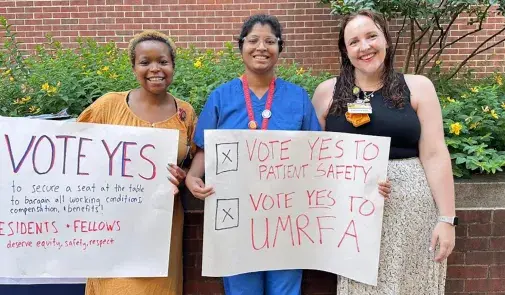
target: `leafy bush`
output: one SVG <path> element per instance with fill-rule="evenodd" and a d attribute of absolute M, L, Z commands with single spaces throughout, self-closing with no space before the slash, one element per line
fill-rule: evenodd
<path fill-rule="evenodd" d="M 380 12 L 388 19 L 396 18 L 402 22 L 401 28 L 398 30 L 393 49 L 395 52 L 401 39 L 408 45 L 403 64 L 403 72 L 422 73 L 441 57 L 445 50 L 453 46 L 457 47 L 458 43 L 470 44 L 471 52 L 466 54 L 454 69 L 447 75 L 448 79 L 455 77 L 468 61 L 493 47 L 502 45 L 504 41 L 502 37 L 505 30 L 505 23 L 503 18 L 505 11 L 505 0 L 393 0 L 389 1 L 377 0 L 320 0 L 321 3 L 330 4 L 332 14 L 340 16 L 349 14 L 364 9 L 372 10 Z M 485 28 L 485 22 L 490 17 L 502 17 L 502 25 L 496 25 L 496 30 L 489 30 L 490 37 L 485 39 L 477 38 Z M 459 22 L 464 22 L 470 28 L 456 38 L 450 38 L 451 31 L 457 29 Z"/>
<path fill-rule="evenodd" d="M 0 22 L 3 26 L 7 40 L 4 44 L 4 48 L 0 52 L 0 116 L 23 116 L 47 113 L 56 113 L 66 108 L 71 115 L 77 115 L 86 107 L 103 94 L 112 91 L 123 91 L 138 87 L 138 84 L 133 74 L 126 50 L 121 50 L 113 43 L 99 44 L 92 39 L 80 40 L 76 49 L 64 48 L 48 36 L 47 42 L 37 47 L 33 55 L 23 56 L 19 50 L 15 37 L 5 19 L 0 18 Z M 199 113 L 211 91 L 221 84 L 239 76 L 244 71 L 242 61 L 232 44 L 228 44 L 223 51 L 188 49 L 177 49 L 177 54 L 174 81 L 168 90 L 176 97 L 189 101 Z M 278 65 L 278 75 L 284 79 L 298 84 L 312 94 L 319 83 L 328 78 L 328 74 L 313 75 L 294 63 Z"/>
<path fill-rule="evenodd" d="M 443 74 L 437 76 L 436 87 L 442 107 L 446 140 L 453 162 L 453 172 L 456 177 L 468 176 L 472 173 L 494 173 L 501 170 L 505 165 L 505 95 L 504 74 L 496 73 L 484 79 L 476 80 L 470 73 L 461 79 L 448 81 Z"/>
<path fill-rule="evenodd" d="M 39 46 L 33 55 L 23 55 L 19 50 L 15 37 L 6 21 L 0 17 L 0 23 L 4 28 L 6 39 L 0 52 L 0 116 L 24 116 L 48 113 L 56 113 L 67 107 L 70 114 L 75 116 L 96 99 L 107 92 L 114 91 L 123 91 L 138 87 L 126 51 L 117 48 L 114 43 L 98 44 L 92 39 L 80 40 L 77 49 L 64 48 L 57 42 L 53 42 L 49 36 L 46 43 Z M 497 74 L 479 81 L 473 80 L 471 74 L 458 80 L 448 80 L 441 71 L 438 63 L 431 71 L 443 109 L 444 123 L 447 144 L 451 153 L 454 175 L 458 177 L 467 176 L 473 173 L 493 173 L 501 170 L 505 165 L 505 90 L 503 74 Z M 228 44 L 223 51 L 188 49 L 177 49 L 177 56 L 174 81 L 168 90 L 175 96 L 190 102 L 199 113 L 211 91 L 221 84 L 243 73 L 243 64 L 232 44 Z M 277 71 L 280 77 L 304 87 L 311 96 L 319 83 L 328 78 L 330 74 L 313 75 L 310 71 L 293 64 L 278 65 Z"/>

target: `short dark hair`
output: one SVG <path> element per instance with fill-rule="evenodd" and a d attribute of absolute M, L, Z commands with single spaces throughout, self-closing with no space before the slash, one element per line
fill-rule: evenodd
<path fill-rule="evenodd" d="M 275 36 L 279 39 L 278 43 L 279 47 L 279 52 L 282 52 L 283 48 L 282 28 L 277 18 L 273 16 L 266 14 L 257 14 L 251 16 L 244 21 L 239 38 L 238 39 L 238 45 L 241 52 L 242 50 L 244 41 L 244 37 L 248 35 L 252 29 L 256 24 L 266 25 L 270 26 Z"/>
<path fill-rule="evenodd" d="M 171 58 L 172 65 L 175 69 L 175 56 L 176 58 L 175 49 L 175 45 L 173 41 L 166 35 L 160 32 L 153 30 L 146 30 L 134 36 L 134 38 L 130 40 L 128 48 L 128 52 L 132 68 L 135 64 L 135 58 L 136 54 L 135 50 L 137 45 L 142 42 L 147 41 L 157 41 L 163 43 L 167 45 L 169 49 L 169 53 Z"/>

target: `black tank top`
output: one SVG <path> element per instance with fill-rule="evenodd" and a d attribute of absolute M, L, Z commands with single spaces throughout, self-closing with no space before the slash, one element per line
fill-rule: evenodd
<path fill-rule="evenodd" d="M 351 123 L 346 120 L 345 115 L 336 115 L 328 114 L 326 121 L 326 131 L 350 133 L 389 137 L 391 138 L 390 154 L 389 159 L 401 159 L 414 157 L 418 157 L 419 153 L 418 144 L 420 136 L 421 130 L 420 122 L 416 113 L 412 107 L 410 101 L 410 91 L 406 83 L 403 75 L 398 75 L 404 87 L 404 104 L 403 108 L 396 108 L 392 106 L 388 106 L 380 89 L 374 93 L 374 97 L 370 99 L 372 110 L 370 116 L 371 122 L 359 127 L 354 127 Z"/>

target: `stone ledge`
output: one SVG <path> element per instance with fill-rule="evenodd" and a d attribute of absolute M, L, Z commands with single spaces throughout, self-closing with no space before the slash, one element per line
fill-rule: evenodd
<path fill-rule="evenodd" d="M 492 175 L 476 175 L 469 179 L 462 180 L 458 179 L 455 183 L 456 204 L 456 208 L 465 210 L 472 209 L 505 209 L 505 172 Z"/>

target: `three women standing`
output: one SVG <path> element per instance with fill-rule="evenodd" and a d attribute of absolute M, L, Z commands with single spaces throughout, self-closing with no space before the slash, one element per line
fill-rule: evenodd
<path fill-rule="evenodd" d="M 245 67 L 245 74 L 220 86 L 211 93 L 198 121 L 190 105 L 173 97 L 166 91 L 171 81 L 175 64 L 175 48 L 166 36 L 156 33 L 144 33 L 133 39 L 130 48 L 133 69 L 141 88 L 127 92 L 106 94 L 81 114 L 78 121 L 85 122 L 180 129 L 179 164 L 192 153 L 191 142 L 194 132 L 194 142 L 198 148 L 187 176 L 183 170 L 174 165 L 170 169 L 175 185 L 184 182 L 195 197 L 203 199 L 215 191 L 203 183 L 204 167 L 204 129 L 321 130 L 392 137 L 388 172 L 395 187 L 390 200 L 385 204 L 378 286 L 372 287 L 344 278 L 339 279 L 338 294 L 347 295 L 377 294 L 444 294 L 445 260 L 454 247 L 454 227 L 450 220 L 454 220 L 454 195 L 449 155 L 444 143 L 441 113 L 433 84 L 422 76 L 402 75 L 394 71 L 391 39 L 384 20 L 374 13 L 362 11 L 345 19 L 339 37 L 339 47 L 342 58 L 341 77 L 323 82 L 316 90 L 312 105 L 306 90 L 275 76 L 275 67 L 284 44 L 280 25 L 276 18 L 268 15 L 254 15 L 244 22 L 238 43 Z M 168 278 L 122 279 L 97 279 L 88 281 L 87 295 L 146 294 L 182 294 L 182 207 L 178 198 L 175 203 L 169 274 Z M 224 278 L 224 287 L 227 294 L 300 295 L 302 270 L 277 270 L 248 273 Z M 347 103 L 366 102 L 373 112 L 366 115 L 349 113 Z M 389 183 L 383 183 L 378 190 L 386 197 L 390 192 Z M 432 251 L 438 241 L 440 248 L 436 256 Z"/>

